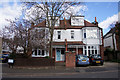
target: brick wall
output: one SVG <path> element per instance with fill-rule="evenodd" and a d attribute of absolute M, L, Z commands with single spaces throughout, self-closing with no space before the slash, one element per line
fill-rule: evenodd
<path fill-rule="evenodd" d="M 15 66 L 24 67 L 36 67 L 49 66 L 54 66 L 55 64 L 55 60 L 52 58 L 16 58 L 15 61 Z"/>
<path fill-rule="evenodd" d="M 66 53 L 66 67 L 75 67 L 75 57 L 76 53 L 74 52 L 69 52 L 71 51 L 67 52 Z"/>

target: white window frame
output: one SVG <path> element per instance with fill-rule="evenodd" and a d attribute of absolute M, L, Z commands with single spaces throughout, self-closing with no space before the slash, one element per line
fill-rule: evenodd
<path fill-rule="evenodd" d="M 85 49 L 86 51 L 86 56 L 91 56 L 88 54 L 88 50 L 90 50 L 90 54 L 92 54 L 92 49 L 93 51 L 94 49 L 94 53 L 93 54 L 95 54 L 95 49 L 96 51 L 97 49 L 97 54 L 100 54 L 100 50 L 99 45 L 88 45 L 84 46 L 83 47 L 83 53 L 85 56 Z M 93 48 L 91 47 L 93 46 Z M 86 47 L 86 49 L 84 48 Z M 88 48 L 89 47 L 91 48 Z M 95 48 L 96 46 L 96 49 Z"/>
<path fill-rule="evenodd" d="M 44 55 L 42 55 L 42 50 L 44 49 L 36 49 L 32 49 L 32 51 L 37 50 L 37 54 L 36 56 L 34 51 L 32 54 L 32 57 L 44 57 L 49 56 L 49 55 L 48 51 L 44 50 Z M 39 56 L 39 50 L 40 50 L 41 54 Z"/>
<path fill-rule="evenodd" d="M 57 39 L 59 39 L 59 35 L 60 35 L 60 39 L 61 39 L 61 31 L 57 31 Z M 60 33 L 59 33 L 59 32 L 60 32 Z"/>

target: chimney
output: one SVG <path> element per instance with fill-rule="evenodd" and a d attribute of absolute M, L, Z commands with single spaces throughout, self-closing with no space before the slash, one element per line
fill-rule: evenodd
<path fill-rule="evenodd" d="M 64 25 L 66 31 L 66 25 L 67 25 L 65 17 L 64 18 Z"/>
<path fill-rule="evenodd" d="M 97 25 L 98 27 L 98 23 L 96 17 L 95 18 L 95 25 Z"/>
<path fill-rule="evenodd" d="M 33 28 L 34 27 L 34 23 L 32 22 L 31 24 L 31 28 Z"/>
<path fill-rule="evenodd" d="M 97 22 L 96 17 L 95 18 L 95 22 Z"/>

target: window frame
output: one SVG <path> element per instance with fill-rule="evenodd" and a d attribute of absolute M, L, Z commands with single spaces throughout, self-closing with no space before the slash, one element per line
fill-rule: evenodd
<path fill-rule="evenodd" d="M 61 31 L 57 31 L 57 39 L 61 39 Z"/>

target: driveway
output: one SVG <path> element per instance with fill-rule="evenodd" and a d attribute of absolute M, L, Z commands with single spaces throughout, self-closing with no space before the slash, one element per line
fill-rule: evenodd
<path fill-rule="evenodd" d="M 8 68 L 8 65 L 6 64 L 2 64 L 2 77 L 5 78 L 118 78 L 118 67 L 119 69 L 118 63 L 106 62 L 105 62 L 103 66 L 89 66 L 83 67 L 83 66 L 81 67 L 67 68 L 64 66 L 49 67 L 35 68 L 14 68 L 16 67 L 12 68 Z"/>

